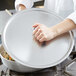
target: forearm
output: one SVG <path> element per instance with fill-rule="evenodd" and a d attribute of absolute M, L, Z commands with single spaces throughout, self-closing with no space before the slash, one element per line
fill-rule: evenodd
<path fill-rule="evenodd" d="M 69 19 L 67 19 L 65 20 L 60 23 L 56 25 L 49 29 L 53 29 L 55 32 L 57 37 L 58 34 L 59 35 L 60 35 L 66 32 L 76 28 L 76 24 L 71 20 Z"/>

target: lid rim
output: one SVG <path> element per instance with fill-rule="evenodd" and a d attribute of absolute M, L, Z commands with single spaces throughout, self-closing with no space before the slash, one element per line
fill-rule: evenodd
<path fill-rule="evenodd" d="M 5 38 L 5 34 L 7 27 L 5 27 L 5 28 L 2 35 L 2 41 L 3 47 L 7 50 L 5 51 L 9 52 L 11 57 L 13 57 L 14 60 L 23 65 L 26 66 L 33 68 L 40 68 L 38 69 L 42 68 L 46 68 L 51 66 L 49 65 L 54 66 L 66 59 L 71 52 L 72 49 L 74 45 L 74 41 L 73 36 L 71 32 L 69 32 L 71 37 L 72 43 L 70 45 L 71 47 L 69 49 L 69 53 L 65 56 L 67 57 L 65 57 L 57 63 L 52 64 L 54 65 L 49 64 L 51 65 L 47 64 L 48 65 L 42 65 L 36 66 L 30 65 L 26 63 L 26 64 L 20 61 L 18 58 L 14 57 L 12 53 L 8 51 L 8 48 L 6 48 Z M 33 10 L 34 10 L 37 11 L 35 10 L 42 11 L 42 10 L 48 12 L 48 11 L 44 10 L 46 9 L 40 9 L 35 8 L 27 10 L 27 12 Z M 62 18 L 57 15 L 55 16 L 59 17 L 62 21 Z M 55 13 L 51 12 L 52 13 L 54 14 Z M 12 19 L 11 17 L 10 21 Z M 22 10 L 22 12 L 23 12 L 23 11 Z M 16 14 L 15 15 L 16 17 Z M 7 24 L 8 26 L 8 23 Z M 49 13 L 50 13 L 50 12 L 49 12 Z"/>

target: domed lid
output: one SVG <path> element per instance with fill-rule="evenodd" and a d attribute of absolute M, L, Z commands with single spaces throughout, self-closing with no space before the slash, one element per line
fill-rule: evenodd
<path fill-rule="evenodd" d="M 50 12 L 43 9 L 29 9 L 27 10 L 26 10 L 19 12 L 12 17 L 7 23 L 4 30 L 2 38 L 3 45 L 5 49 L 12 58 L 16 61 L 23 65 L 35 68 L 43 68 L 50 67 L 54 66 L 58 64 L 68 57 L 72 49 L 71 49 L 73 46 L 73 37 L 71 32 L 69 32 L 61 36 L 56 38 L 51 41 L 47 42 L 46 41 L 44 47 L 42 44 L 44 43 L 40 43 L 34 40 L 34 38 L 32 34 L 33 30 L 32 25 L 36 24 L 34 23 L 39 23 L 44 24 L 49 27 L 50 27 L 62 21 L 62 20 L 59 16 L 58 17 L 56 13 L 50 11 Z"/>

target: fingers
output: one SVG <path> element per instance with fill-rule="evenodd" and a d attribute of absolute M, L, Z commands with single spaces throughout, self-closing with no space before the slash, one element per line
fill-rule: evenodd
<path fill-rule="evenodd" d="M 40 27 L 36 27 L 34 31 L 33 30 L 33 35 L 35 35 L 39 28 Z"/>
<path fill-rule="evenodd" d="M 33 24 L 33 27 L 37 27 L 38 25 L 39 24 L 35 24 L 34 26 Z"/>
<path fill-rule="evenodd" d="M 35 34 L 36 39 L 38 36 L 39 34 L 40 36 L 41 30 L 39 28 L 38 30 Z"/>
<path fill-rule="evenodd" d="M 37 40 L 41 39 L 43 35 L 41 32 L 36 38 L 37 38 Z"/>
<path fill-rule="evenodd" d="M 42 42 L 47 40 L 46 36 L 42 33 L 40 33 L 37 37 L 36 35 L 36 39 L 40 41 L 38 42 Z"/>
<path fill-rule="evenodd" d="M 34 27 L 38 27 L 36 26 L 42 25 L 38 23 L 34 25 L 32 26 Z"/>
<path fill-rule="evenodd" d="M 41 42 L 42 42 L 47 39 L 45 37 L 44 35 L 40 29 L 38 29 L 38 30 L 35 34 L 35 38 Z"/>
<path fill-rule="evenodd" d="M 39 39 L 39 42 L 41 42 L 45 41 L 45 37 L 41 37 L 43 38 Z"/>
<path fill-rule="evenodd" d="M 42 42 L 46 40 L 45 38 L 45 34 L 44 36 L 41 24 L 37 24 L 32 27 L 36 27 L 34 31 L 33 30 L 33 34 L 38 41 L 39 39 L 39 42 Z"/>

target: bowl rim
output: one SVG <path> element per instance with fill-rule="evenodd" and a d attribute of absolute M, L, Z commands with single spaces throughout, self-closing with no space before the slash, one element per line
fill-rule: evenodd
<path fill-rule="evenodd" d="M 14 61 L 6 59 L 6 57 L 5 59 L 1 53 L 0 52 L 0 57 L 5 60 L 12 62 L 16 62 L 14 59 Z M 2 45 L 1 43 L 0 47 L 0 49 Z"/>

